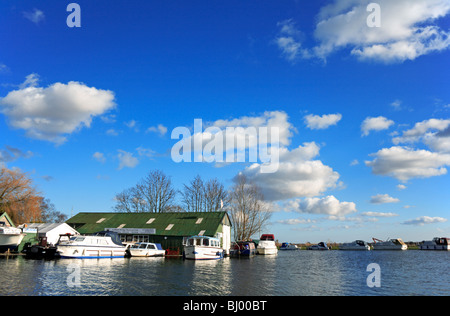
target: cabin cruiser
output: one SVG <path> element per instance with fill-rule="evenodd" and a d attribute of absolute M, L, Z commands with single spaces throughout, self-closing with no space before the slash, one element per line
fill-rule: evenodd
<path fill-rule="evenodd" d="M 5 222 L 0 222 L 0 252 L 13 251 L 17 251 L 18 247 L 26 234 L 22 233 L 22 230 L 18 228 L 6 226 Z"/>
<path fill-rule="evenodd" d="M 275 255 L 279 252 L 276 246 L 275 239 L 273 234 L 263 234 L 261 237 L 257 247 L 257 254 L 264 255 Z"/>
<path fill-rule="evenodd" d="M 443 238 L 436 237 L 431 241 L 425 241 L 420 245 L 420 249 L 423 250 L 450 250 L 450 238 Z"/>
<path fill-rule="evenodd" d="M 329 248 L 325 242 L 320 242 L 316 245 L 313 245 L 308 247 L 307 249 L 310 250 L 329 250 Z"/>
<path fill-rule="evenodd" d="M 61 258 L 123 258 L 125 255 L 126 247 L 121 242 L 117 233 L 108 231 L 102 231 L 93 235 L 81 236 L 73 236 L 67 241 L 60 241 L 56 248 Z"/>
<path fill-rule="evenodd" d="M 255 245 L 252 241 L 239 241 L 234 243 L 230 251 L 230 256 L 235 257 L 250 257 L 255 255 L 256 254 L 256 250 Z"/>
<path fill-rule="evenodd" d="M 351 243 L 345 243 L 339 246 L 339 249 L 342 250 L 369 250 L 371 249 L 367 242 L 361 240 L 357 240 Z"/>
<path fill-rule="evenodd" d="M 289 243 L 284 242 L 284 244 L 283 242 L 280 248 L 280 250 L 298 250 L 298 249 L 297 245 Z"/>
<path fill-rule="evenodd" d="M 133 257 L 161 257 L 165 255 L 165 250 L 163 250 L 161 244 L 157 243 L 142 242 L 134 244 L 126 251 Z"/>
<path fill-rule="evenodd" d="M 186 259 L 199 260 L 213 260 L 222 259 L 224 256 L 224 252 L 220 245 L 220 239 L 206 236 L 190 236 L 186 241 L 184 248 L 184 256 Z"/>
<path fill-rule="evenodd" d="M 379 239 L 373 238 L 372 238 L 374 242 L 373 245 L 373 250 L 407 250 L 407 245 L 399 238 L 393 239 L 389 239 L 385 241 Z"/>

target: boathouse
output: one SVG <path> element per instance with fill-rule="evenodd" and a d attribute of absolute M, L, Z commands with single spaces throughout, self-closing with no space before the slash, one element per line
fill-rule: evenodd
<path fill-rule="evenodd" d="M 99 212 L 81 212 L 65 222 L 81 234 L 90 234 L 104 230 L 117 232 L 123 243 L 130 244 L 137 242 L 149 242 L 160 243 L 164 249 L 168 249 L 174 252 L 182 253 L 184 243 L 188 237 L 196 235 L 220 238 L 222 247 L 228 255 L 231 244 L 231 223 L 228 212 L 178 212 L 156 213 L 121 213 L 113 212 L 109 213 Z"/>

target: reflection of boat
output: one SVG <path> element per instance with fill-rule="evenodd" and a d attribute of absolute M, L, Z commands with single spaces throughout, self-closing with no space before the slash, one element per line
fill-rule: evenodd
<path fill-rule="evenodd" d="M 308 247 L 307 249 L 310 250 L 329 250 L 329 249 L 326 243 L 324 242 L 320 242 L 316 245 L 313 245 Z"/>
<path fill-rule="evenodd" d="M 436 237 L 431 241 L 425 241 L 420 245 L 420 249 L 423 250 L 450 250 L 450 238 L 443 238 Z"/>
<path fill-rule="evenodd" d="M 283 242 L 280 248 L 280 250 L 298 250 L 298 249 L 297 245 L 289 243 L 284 242 L 284 244 Z"/>
<path fill-rule="evenodd" d="M 407 250 L 407 245 L 399 238 L 393 239 L 389 239 L 385 241 L 379 239 L 373 238 L 372 238 L 374 242 L 373 245 L 373 250 Z"/>
<path fill-rule="evenodd" d="M 255 245 L 252 241 L 239 241 L 234 243 L 231 250 L 230 251 L 230 256 L 235 257 L 244 256 L 248 257 L 253 256 L 256 254 L 256 250 Z"/>
<path fill-rule="evenodd" d="M 16 251 L 17 250 L 19 245 L 22 241 L 25 235 L 26 234 L 23 234 L 21 229 L 13 227 L 6 226 L 5 222 L 0 222 L 0 252 L 12 251 Z"/>
<path fill-rule="evenodd" d="M 126 247 L 121 242 L 117 233 L 106 231 L 102 232 L 99 232 L 91 236 L 76 236 L 72 237 L 67 241 L 61 241 L 57 246 L 57 250 L 61 257 L 62 258 L 124 258 Z"/>
<path fill-rule="evenodd" d="M 186 259 L 203 260 L 222 259 L 224 255 L 224 251 L 220 246 L 220 239 L 206 236 L 192 236 L 187 239 L 184 248 L 184 255 Z"/>
<path fill-rule="evenodd" d="M 273 234 L 263 234 L 260 239 L 257 248 L 257 254 L 264 255 L 273 255 L 277 254 L 278 250 L 275 243 L 275 239 Z"/>
<path fill-rule="evenodd" d="M 142 243 L 137 243 L 133 245 L 127 250 L 133 258 L 134 257 L 160 257 L 165 255 L 165 250 L 162 249 L 161 244 L 157 243 L 140 242 Z"/>
<path fill-rule="evenodd" d="M 357 240 L 351 243 L 345 243 L 339 246 L 339 249 L 342 250 L 369 250 L 371 249 L 367 242 L 361 240 Z"/>

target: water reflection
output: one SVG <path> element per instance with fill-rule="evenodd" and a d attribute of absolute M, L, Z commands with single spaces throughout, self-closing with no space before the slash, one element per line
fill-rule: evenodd
<path fill-rule="evenodd" d="M 0 295 L 147 295 L 151 296 L 166 295 L 218 295 L 222 296 L 309 295 L 450 295 L 450 275 L 442 272 L 447 270 L 450 252 L 426 252 L 422 251 L 388 252 L 329 251 L 325 252 L 303 251 L 282 252 L 275 256 L 257 256 L 245 259 L 227 258 L 215 261 L 194 261 L 172 260 L 160 258 L 92 259 L 68 259 L 51 261 L 37 260 L 28 260 L 22 257 L 0 259 Z M 381 268 L 381 288 L 369 288 L 366 284 L 367 273 L 366 268 L 369 263 L 378 263 Z M 79 285 L 70 287 L 68 280 L 76 269 L 79 271 Z"/>

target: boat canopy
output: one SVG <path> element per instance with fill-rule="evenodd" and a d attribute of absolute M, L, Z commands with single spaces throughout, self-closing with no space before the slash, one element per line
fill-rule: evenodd
<path fill-rule="evenodd" d="M 263 234 L 260 239 L 260 240 L 275 241 L 275 238 L 273 234 Z"/>
<path fill-rule="evenodd" d="M 123 245 L 118 234 L 116 232 L 108 231 L 101 231 L 96 233 L 92 235 L 94 236 L 105 237 L 110 237 L 113 242 L 113 243 L 118 245 L 123 246 Z"/>

